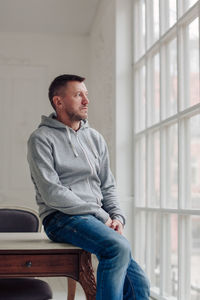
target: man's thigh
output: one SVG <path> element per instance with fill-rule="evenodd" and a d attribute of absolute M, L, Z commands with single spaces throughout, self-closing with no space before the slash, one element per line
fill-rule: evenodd
<path fill-rule="evenodd" d="M 82 248 L 85 250 L 100 256 L 107 251 L 109 253 L 110 249 L 114 247 L 114 245 L 127 244 L 128 246 L 128 241 L 121 235 L 115 231 L 104 224 L 92 215 L 67 215 L 63 213 L 57 213 L 49 223 L 45 230 L 46 233 L 51 240 L 58 242 L 69 243 Z"/>

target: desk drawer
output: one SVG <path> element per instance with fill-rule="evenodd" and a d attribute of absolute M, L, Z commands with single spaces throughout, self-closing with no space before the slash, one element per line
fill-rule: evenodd
<path fill-rule="evenodd" d="M 6 275 L 17 274 L 22 274 L 26 275 L 30 274 L 32 275 L 37 274 L 38 276 L 44 274 L 53 274 L 57 275 L 76 274 L 78 273 L 79 263 L 78 258 L 79 256 L 75 254 L 48 254 L 28 255 L 14 254 L 6 255 L 2 254 L 4 255 L 0 255 L 0 274 Z"/>

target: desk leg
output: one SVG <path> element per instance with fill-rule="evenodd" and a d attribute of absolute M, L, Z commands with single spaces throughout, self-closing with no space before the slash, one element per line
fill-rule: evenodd
<path fill-rule="evenodd" d="M 96 285 L 94 273 L 91 261 L 91 254 L 83 250 L 80 256 L 80 274 L 79 281 L 82 286 L 84 291 L 86 295 L 87 300 L 95 300 L 96 298 Z"/>
<path fill-rule="evenodd" d="M 67 278 L 68 282 L 68 296 L 67 300 L 73 300 L 75 299 L 76 285 L 76 281 L 69 277 Z"/>

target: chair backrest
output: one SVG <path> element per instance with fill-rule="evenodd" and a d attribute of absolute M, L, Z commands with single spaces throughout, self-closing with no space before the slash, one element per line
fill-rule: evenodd
<path fill-rule="evenodd" d="M 41 227 L 40 220 L 36 212 L 32 210 L 25 208 L 0 207 L 0 232 L 36 232 L 40 231 Z"/>

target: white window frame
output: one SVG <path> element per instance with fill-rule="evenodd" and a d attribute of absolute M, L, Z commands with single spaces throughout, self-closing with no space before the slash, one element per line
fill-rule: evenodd
<path fill-rule="evenodd" d="M 136 160 L 136 151 L 134 154 L 134 201 L 133 205 L 134 223 L 134 256 L 144 268 L 149 277 L 153 276 L 152 269 L 152 263 L 155 259 L 155 249 L 151 241 L 151 231 L 155 213 L 160 216 L 160 229 L 161 233 L 160 246 L 160 292 L 151 290 L 151 296 L 155 299 L 163 300 L 176 299 L 172 297 L 166 297 L 163 292 L 167 285 L 169 285 L 170 275 L 169 265 L 170 255 L 170 250 L 167 242 L 169 233 L 169 217 L 174 214 L 177 214 L 178 224 L 178 300 L 190 300 L 190 256 L 191 234 L 191 227 L 190 216 L 196 215 L 200 217 L 200 210 L 191 208 L 186 206 L 186 201 L 189 197 L 190 165 L 189 148 L 189 132 L 188 119 L 200 113 L 200 103 L 190 107 L 183 109 L 183 100 L 188 93 L 187 87 L 184 83 L 187 67 L 182 49 L 188 49 L 185 43 L 183 27 L 189 23 L 197 17 L 200 17 L 200 0 L 196 3 L 184 13 L 184 0 L 176 0 L 177 16 L 177 22 L 163 34 L 164 30 L 167 26 L 165 13 L 167 6 L 165 0 L 160 0 L 160 31 L 160 38 L 148 48 L 147 47 L 150 43 L 146 36 L 145 48 L 145 52 L 140 58 L 138 51 L 133 56 L 133 81 L 135 82 L 135 74 L 142 65 L 147 65 L 147 58 L 158 52 L 160 53 L 160 86 L 166 80 L 164 72 L 162 72 L 161 64 L 166 65 L 167 61 L 162 49 L 162 45 L 175 38 L 177 42 L 177 75 L 179 80 L 177 88 L 178 92 L 177 97 L 177 112 L 170 117 L 166 117 L 165 105 L 161 101 L 160 106 L 160 121 L 148 127 L 147 120 L 148 102 L 146 98 L 145 115 L 146 121 L 145 128 L 135 133 L 135 127 L 133 128 L 134 136 L 133 141 L 134 149 L 140 149 L 138 142 L 141 137 L 145 137 L 146 152 L 146 168 L 145 173 L 148 179 L 148 173 L 152 168 L 151 162 L 149 157 L 151 149 L 148 148 L 147 141 L 147 136 L 157 130 L 166 132 L 166 127 L 177 123 L 178 131 L 178 201 L 177 208 L 167 208 L 165 204 L 165 182 L 164 177 L 168 177 L 166 170 L 165 161 L 167 149 L 165 134 L 160 133 L 160 158 L 161 166 L 160 189 L 161 198 L 159 207 L 152 207 L 148 205 L 149 199 L 146 199 L 145 204 L 139 205 L 138 200 L 141 194 L 142 186 L 137 174 L 141 174 L 139 168 L 145 162 Z M 137 98 L 141 96 L 141 91 L 137 91 L 137 87 L 134 83 L 134 116 L 141 113 L 142 108 L 135 105 Z M 147 67 L 145 71 L 146 77 L 146 84 L 147 98 L 150 87 Z M 145 34 L 151 31 L 151 21 L 147 17 Z M 142 45 L 141 36 L 134 35 L 134 44 Z M 138 19 L 134 19 L 139 11 L 133 11 L 133 26 L 137 26 Z M 160 98 L 163 99 L 166 97 L 161 89 Z M 147 10 L 151 1 L 145 0 Z M 148 188 L 148 180 L 146 180 L 146 195 Z M 144 250 L 145 242 L 149 247 Z M 139 0 L 133 0 L 133 9 L 135 3 Z M 140 227 L 140 236 L 136 233 Z M 141 23 L 139 19 L 139 25 L 141 28 Z M 184 64 L 185 69 L 181 68 Z M 146 214 L 146 219 L 143 214 Z"/>

